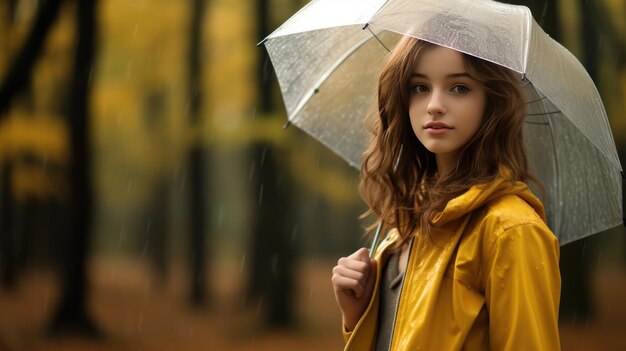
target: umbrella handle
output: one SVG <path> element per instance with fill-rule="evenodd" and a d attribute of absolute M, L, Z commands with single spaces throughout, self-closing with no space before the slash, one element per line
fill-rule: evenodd
<path fill-rule="evenodd" d="M 372 258 L 377 247 L 378 241 L 379 236 L 382 229 L 383 222 L 381 220 L 378 225 L 376 230 L 374 236 L 369 252 L 369 256 L 370 260 Z"/>

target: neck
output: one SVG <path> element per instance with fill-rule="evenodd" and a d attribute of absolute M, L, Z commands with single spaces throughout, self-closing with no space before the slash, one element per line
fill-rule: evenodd
<path fill-rule="evenodd" d="M 458 154 L 454 153 L 447 153 L 443 154 L 436 154 L 437 169 L 438 171 L 439 177 L 443 177 L 448 175 L 453 172 L 456 167 L 458 160 Z"/>

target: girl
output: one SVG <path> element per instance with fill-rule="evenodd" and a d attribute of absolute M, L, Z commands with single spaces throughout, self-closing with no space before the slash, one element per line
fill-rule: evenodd
<path fill-rule="evenodd" d="M 520 79 L 511 71 L 498 65 L 414 38 L 404 37 L 391 53 L 379 79 L 378 109 L 373 142 L 365 153 L 361 169 L 361 192 L 370 209 L 390 230 L 371 260 L 365 247 L 339 260 L 332 277 L 335 296 L 342 314 L 346 350 L 558 350 L 560 346 L 557 321 L 560 294 L 559 241 L 546 225 L 542 204 L 531 192 L 526 183 L 533 180 L 528 170 L 522 134 L 525 105 Z"/>

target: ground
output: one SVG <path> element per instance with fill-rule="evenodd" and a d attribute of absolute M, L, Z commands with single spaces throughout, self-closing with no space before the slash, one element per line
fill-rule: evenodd
<path fill-rule="evenodd" d="M 204 309 L 192 308 L 186 303 L 184 286 L 185 276 L 183 268 L 172 268 L 167 284 L 159 288 L 145 263 L 140 260 L 113 258 L 102 258 L 92 261 L 90 270 L 92 279 L 90 305 L 91 313 L 104 335 L 99 341 L 72 336 L 47 337 L 45 333 L 46 324 L 58 295 L 56 279 L 53 274 L 44 270 L 31 270 L 22 275 L 18 287 L 13 291 L 0 291 L 0 351 L 115 350 L 125 351 L 160 350 L 299 350 L 339 350 L 343 344 L 339 331 L 339 316 L 335 306 L 329 279 L 333 262 L 321 260 L 309 261 L 300 265 L 301 277 L 299 282 L 297 302 L 299 321 L 293 328 L 272 331 L 259 327 L 256 307 L 242 308 L 240 269 L 237 264 L 222 264 L 214 269 L 222 273 L 213 275 L 212 304 Z M 596 315 L 595 320 L 576 324 L 570 323 L 560 325 L 563 350 L 626 350 L 626 340 L 623 336 L 626 325 L 626 271 L 615 270 L 595 274 L 593 280 Z"/>

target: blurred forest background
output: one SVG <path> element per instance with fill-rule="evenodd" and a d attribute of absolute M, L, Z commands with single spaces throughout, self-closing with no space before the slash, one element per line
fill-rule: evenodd
<path fill-rule="evenodd" d="M 282 128 L 287 119 L 265 49 L 255 45 L 307 2 L 294 0 L 0 0 L 0 350 L 311 350 L 341 349 L 340 317 L 334 303 L 329 273 L 337 258 L 367 244 L 359 215 L 365 208 L 358 194 L 358 172 L 295 127 Z M 623 226 L 562 247 L 561 338 L 565 350 L 603 350 L 626 349 L 623 331 L 626 327 L 626 242 Z M 507 2 L 528 5 L 543 28 L 578 57 L 595 81 L 606 107 L 622 163 L 626 162 L 626 0 L 521 0 Z"/>

